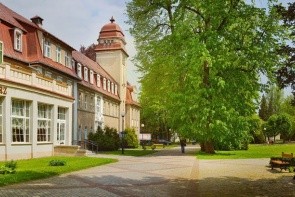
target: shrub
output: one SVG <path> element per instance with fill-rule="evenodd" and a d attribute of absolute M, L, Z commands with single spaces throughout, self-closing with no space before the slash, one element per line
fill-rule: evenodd
<path fill-rule="evenodd" d="M 52 160 L 49 162 L 49 166 L 65 166 L 66 165 L 66 161 L 60 160 Z"/>
<path fill-rule="evenodd" d="M 102 129 L 99 127 L 98 126 L 96 133 L 90 133 L 88 137 L 88 139 L 97 143 L 99 152 L 100 151 L 109 151 L 118 150 L 120 146 L 120 141 L 119 136 L 116 129 L 108 127 L 106 127 L 103 129 Z"/>
<path fill-rule="evenodd" d="M 124 141 L 124 145 L 125 147 L 136 148 L 139 146 L 139 142 L 136 133 L 135 135 L 135 131 L 134 128 L 126 128 L 125 131 Z"/>
<path fill-rule="evenodd" d="M 0 169 L 0 174 L 8 174 L 15 173 L 16 170 L 15 170 L 17 166 L 17 162 L 12 160 L 10 161 L 9 161 L 4 164 L 4 166 L 1 166 Z"/>

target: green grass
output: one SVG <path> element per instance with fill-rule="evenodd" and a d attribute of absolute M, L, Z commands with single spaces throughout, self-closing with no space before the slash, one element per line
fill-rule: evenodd
<path fill-rule="evenodd" d="M 49 157 L 32 159 L 24 160 L 17 160 L 17 166 L 15 174 L 6 174 L 4 175 L 0 174 L 0 186 L 3 186 L 21 182 L 32 180 L 41 179 L 70 172 L 88 168 L 102 165 L 118 161 L 115 159 L 102 158 L 82 157 L 60 157 L 54 156 L 56 157 Z M 49 162 L 52 160 L 61 160 L 66 161 L 66 166 L 49 166 Z M 0 166 L 4 165 L 5 162 L 0 162 Z"/>
<path fill-rule="evenodd" d="M 282 152 L 295 154 L 295 144 L 276 144 L 272 145 L 249 145 L 249 150 L 245 150 L 227 151 L 216 151 L 216 154 L 211 155 L 201 152 L 197 153 L 197 158 L 200 159 L 238 159 L 259 158 L 264 158 L 277 157 L 281 156 Z"/>
<path fill-rule="evenodd" d="M 144 151 L 141 147 L 137 149 L 124 149 L 124 156 L 134 156 L 136 157 L 143 156 L 155 153 L 156 151 L 156 150 L 154 151 L 147 147 L 146 151 L 145 149 Z M 122 153 L 121 149 L 119 150 L 113 151 L 99 152 L 102 154 L 119 155 L 122 155 Z"/>

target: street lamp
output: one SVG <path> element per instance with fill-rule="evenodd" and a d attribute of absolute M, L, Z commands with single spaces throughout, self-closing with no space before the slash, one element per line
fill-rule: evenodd
<path fill-rule="evenodd" d="M 124 154 L 124 134 L 125 136 L 124 127 L 124 120 L 125 112 L 123 112 L 121 113 L 122 119 L 122 127 L 121 138 L 121 142 L 122 154 Z"/>
<path fill-rule="evenodd" d="M 143 124 L 141 124 L 141 125 L 142 131 L 145 125 Z M 140 133 L 142 133 L 141 131 Z"/>

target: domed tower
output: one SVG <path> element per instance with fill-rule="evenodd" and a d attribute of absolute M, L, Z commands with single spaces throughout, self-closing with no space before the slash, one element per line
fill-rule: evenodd
<path fill-rule="evenodd" d="M 125 46 L 126 44 L 124 34 L 122 30 L 118 24 L 116 24 L 113 16 L 110 20 L 110 22 L 102 27 L 98 39 L 98 44 L 95 49 L 96 55 L 96 61 L 115 79 L 118 84 L 118 93 L 120 97 L 121 101 L 120 108 L 120 114 L 126 113 L 125 107 L 126 95 L 126 86 L 127 82 L 126 73 L 126 60 L 128 57 Z M 120 125 L 122 125 L 122 119 L 121 121 Z"/>

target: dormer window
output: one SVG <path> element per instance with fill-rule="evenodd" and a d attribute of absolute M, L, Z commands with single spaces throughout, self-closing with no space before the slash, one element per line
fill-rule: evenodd
<path fill-rule="evenodd" d="M 93 84 L 93 72 L 94 71 L 90 70 L 90 83 Z"/>
<path fill-rule="evenodd" d="M 115 83 L 115 89 L 114 92 L 115 90 L 115 95 L 117 95 L 117 85 Z"/>
<path fill-rule="evenodd" d="M 88 81 L 88 68 L 86 67 L 84 67 L 84 80 L 87 81 Z"/>
<path fill-rule="evenodd" d="M 82 72 L 81 67 L 82 67 L 80 63 L 78 63 L 77 66 L 77 74 L 79 78 L 82 78 Z"/>
<path fill-rule="evenodd" d="M 101 87 L 100 75 L 98 73 L 97 76 L 97 87 Z"/>
<path fill-rule="evenodd" d="M 61 63 L 61 48 L 57 46 L 56 49 L 56 62 Z"/>
<path fill-rule="evenodd" d="M 71 57 L 68 52 L 65 52 L 65 66 L 67 67 L 71 67 Z"/>
<path fill-rule="evenodd" d="M 3 53 L 4 47 L 3 46 L 3 42 L 0 41 L 0 64 L 3 63 Z"/>
<path fill-rule="evenodd" d="M 22 51 L 22 31 L 18 29 L 15 29 L 14 32 L 14 49 L 18 51 Z"/>
<path fill-rule="evenodd" d="M 43 50 L 44 56 L 50 58 L 51 56 L 51 45 L 49 41 L 48 40 L 44 40 L 44 47 L 43 45 L 44 49 Z"/>
<path fill-rule="evenodd" d="M 110 80 L 108 80 L 107 83 L 107 91 L 110 92 L 111 91 L 110 88 L 111 90 L 110 85 Z"/>
<path fill-rule="evenodd" d="M 103 89 L 106 90 L 106 78 L 103 78 Z"/>
<path fill-rule="evenodd" d="M 111 93 L 114 94 L 114 83 L 112 81 L 111 86 Z"/>

